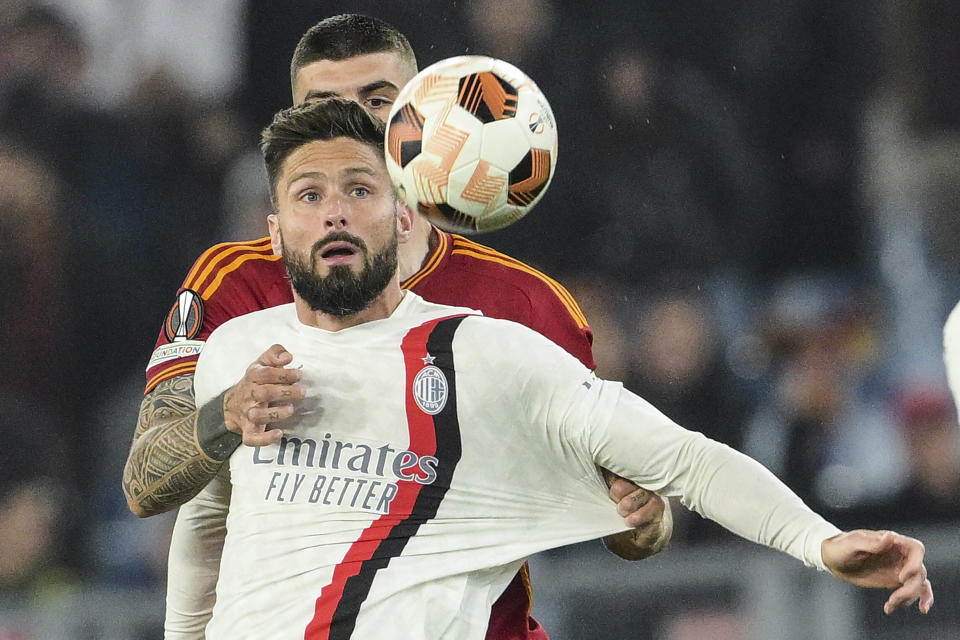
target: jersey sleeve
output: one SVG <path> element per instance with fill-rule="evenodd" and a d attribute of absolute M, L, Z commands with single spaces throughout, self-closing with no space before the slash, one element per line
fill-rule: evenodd
<path fill-rule="evenodd" d="M 152 354 L 146 368 L 146 393 L 152 391 L 160 382 L 181 375 L 193 374 L 200 354 L 208 337 L 221 324 L 233 317 L 251 311 L 251 295 L 236 295 L 235 288 L 223 286 L 224 280 L 253 260 L 274 260 L 269 237 L 250 242 L 237 242 L 215 245 L 202 254 L 196 261 L 178 290 L 175 300 L 165 317 Z"/>
<path fill-rule="evenodd" d="M 806 506 L 793 492 L 758 462 L 700 433 L 684 429 L 640 397 L 624 389 L 620 383 L 601 380 L 553 345 L 545 345 L 535 334 L 504 331 L 502 362 L 494 363 L 498 371 L 517 367 L 516 378 L 521 394 L 519 406 L 528 407 L 530 423 L 547 434 L 547 448 L 574 451 L 578 469 L 567 469 L 583 479 L 598 465 L 662 495 L 679 498 L 688 507 L 746 539 L 787 553 L 809 565 L 824 570 L 820 549 L 823 540 L 841 531 Z"/>
<path fill-rule="evenodd" d="M 423 292 L 414 287 L 426 300 L 480 309 L 486 316 L 514 321 L 533 329 L 579 360 L 588 369 L 593 370 L 596 366 L 592 352 L 593 334 L 585 316 L 574 298 L 560 283 L 536 269 L 514 258 L 461 236 L 453 234 L 449 238 L 451 245 L 449 263 L 439 271 L 440 275 L 422 283 L 425 288 Z"/>
<path fill-rule="evenodd" d="M 640 397 L 622 389 L 609 422 L 583 420 L 588 426 L 585 434 L 596 463 L 664 496 L 679 497 L 684 505 L 746 539 L 785 552 L 811 566 L 825 570 L 821 555 L 821 542 L 841 531 L 807 507 L 793 492 L 761 464 L 741 453 L 700 433 L 682 428 Z"/>
<path fill-rule="evenodd" d="M 229 508 L 230 496 L 229 465 L 224 465 L 219 474 L 195 497 L 180 507 L 171 538 L 167 569 L 167 590 L 165 620 L 165 640 L 202 640 L 205 636 L 204 630 L 211 617 L 216 598 L 216 587 L 219 576 L 220 561 L 226 534 L 226 516 Z"/>
<path fill-rule="evenodd" d="M 593 334 L 585 316 L 572 296 L 563 286 L 547 277 L 545 287 L 540 291 L 539 300 L 535 301 L 535 310 L 532 323 L 532 328 L 552 341 L 579 360 L 584 366 L 591 370 L 596 368 L 592 347 L 593 341 Z"/>

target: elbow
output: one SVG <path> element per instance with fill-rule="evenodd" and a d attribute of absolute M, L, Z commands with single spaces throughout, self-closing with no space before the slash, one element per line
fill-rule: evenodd
<path fill-rule="evenodd" d="M 133 491 L 125 482 L 123 488 L 123 492 L 126 499 L 127 505 L 131 513 L 139 518 L 145 518 L 159 514 L 169 510 L 169 508 L 163 508 L 154 500 L 149 500 L 149 496 L 142 492 Z"/>
<path fill-rule="evenodd" d="M 125 487 L 124 491 L 128 507 L 131 513 L 139 518 L 145 518 L 155 514 L 154 513 L 145 508 L 143 504 L 127 492 Z"/>

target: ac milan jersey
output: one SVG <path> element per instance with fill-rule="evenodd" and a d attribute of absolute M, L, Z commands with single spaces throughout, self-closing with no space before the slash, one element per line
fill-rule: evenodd
<path fill-rule="evenodd" d="M 592 332 L 574 299 L 560 284 L 524 263 L 463 237 L 435 229 L 436 246 L 418 272 L 400 284 L 433 302 L 470 307 L 482 311 L 486 316 L 516 321 L 537 331 L 563 348 L 592 370 L 595 366 L 592 351 Z M 207 338 L 216 328 L 228 320 L 251 312 L 293 302 L 292 291 L 281 258 L 273 253 L 269 237 L 250 242 L 235 242 L 216 245 L 202 255 L 189 272 L 165 321 L 147 368 L 147 393 L 164 380 L 194 372 L 197 360 Z M 494 608 L 487 637 L 491 640 L 546 640 L 547 634 L 530 615 L 532 596 L 528 571 L 525 564 L 506 589 Z"/>
<path fill-rule="evenodd" d="M 490 317 L 512 320 L 532 328 L 561 346 L 591 369 L 595 368 L 592 352 L 592 334 L 585 318 L 573 298 L 560 284 L 524 263 L 461 236 L 436 230 L 437 245 L 420 270 L 400 285 L 433 302 L 477 309 Z M 293 301 L 291 286 L 280 256 L 273 254 L 270 238 L 266 237 L 255 241 L 226 243 L 212 247 L 197 260 L 184 281 L 166 318 L 147 368 L 147 393 L 160 382 L 179 375 L 192 374 L 205 340 L 214 329 L 231 318 Z"/>
<path fill-rule="evenodd" d="M 228 461 L 232 492 L 215 607 L 206 637 L 346 640 L 362 638 L 480 640 L 486 632 L 491 606 L 531 553 L 620 531 L 625 525 L 612 509 L 597 464 L 670 495 L 679 495 L 691 506 L 737 532 L 821 567 L 820 542 L 838 531 L 814 514 L 758 465 L 718 443 L 682 429 L 616 383 L 602 381 L 560 348 L 521 325 L 471 314 L 470 310 L 431 304 L 408 292 L 391 317 L 332 332 L 300 324 L 292 303 L 228 321 L 209 337 L 194 378 L 197 402 L 205 403 L 236 382 L 251 361 L 271 344 L 280 342 L 293 354 L 309 399 L 282 428 L 285 434 L 278 445 L 238 448 Z"/>

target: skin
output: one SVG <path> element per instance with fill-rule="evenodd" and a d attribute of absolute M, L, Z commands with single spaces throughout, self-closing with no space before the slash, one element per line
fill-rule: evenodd
<path fill-rule="evenodd" d="M 363 239 L 371 255 L 387 247 L 395 231 L 401 245 L 406 242 L 412 230 L 411 213 L 397 200 L 381 154 L 368 145 L 344 137 L 328 141 L 313 141 L 297 149 L 285 160 L 274 190 L 278 212 L 267 217 L 272 244 L 279 253 L 294 252 L 308 258 L 313 246 L 331 232 L 342 231 Z M 389 316 L 403 297 L 396 273 L 392 281 L 366 310 L 347 316 L 336 316 L 313 310 L 294 292 L 298 317 L 305 324 L 331 331 L 335 331 Z M 327 277 L 333 264 L 346 266 L 355 274 L 360 274 L 364 265 L 363 256 L 358 249 L 350 255 L 324 258 L 322 250 L 316 261 L 316 276 Z"/>
<path fill-rule="evenodd" d="M 821 544 L 822 558 L 828 569 L 837 577 L 858 587 L 893 589 L 893 592 L 884 604 L 884 613 L 889 614 L 909 607 L 916 603 L 920 612 L 924 614 L 929 613 L 934 601 L 932 588 L 923 560 L 925 553 L 924 545 L 918 540 L 890 531 L 852 530 L 829 538 Z"/>

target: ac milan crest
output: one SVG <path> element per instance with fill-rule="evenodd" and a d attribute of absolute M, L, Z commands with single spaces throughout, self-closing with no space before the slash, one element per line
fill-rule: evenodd
<path fill-rule="evenodd" d="M 445 375 L 442 370 L 431 364 L 418 372 L 413 381 L 413 396 L 420 409 L 430 415 L 436 415 L 442 411 L 447 401 L 449 386 Z"/>

